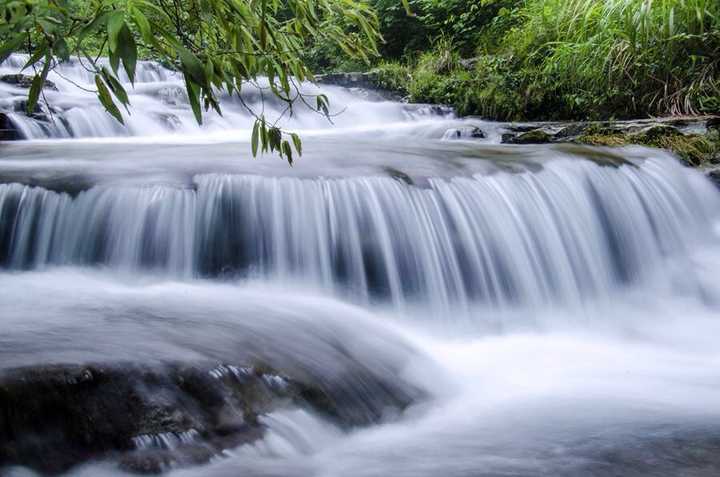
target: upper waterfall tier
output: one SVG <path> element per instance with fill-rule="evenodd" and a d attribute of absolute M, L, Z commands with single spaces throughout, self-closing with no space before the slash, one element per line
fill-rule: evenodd
<path fill-rule="evenodd" d="M 93 74 L 76 60 L 60 64 L 49 73 L 48 78 L 56 88 L 45 88 L 37 112 L 29 116 L 24 113 L 28 89 L 0 81 L 0 113 L 4 112 L 25 139 L 140 136 L 193 135 L 213 133 L 228 138 L 247 135 L 254 121 L 246 106 L 258 113 L 263 113 L 270 122 L 279 119 L 280 125 L 298 130 L 308 130 L 338 128 L 379 128 L 383 125 L 424 118 L 443 111 L 439 108 L 413 106 L 385 100 L 375 93 L 326 85 L 321 88 L 308 83 L 299 86 L 312 102 L 316 94 L 324 93 L 330 98 L 331 120 L 313 110 L 302 101 L 297 101 L 292 111 L 287 110 L 287 104 L 271 94 L 265 80 L 261 78 L 254 84 L 245 84 L 242 99 L 221 94 L 222 116 L 212 111 L 204 113 L 204 126 L 197 125 L 190 108 L 184 88 L 184 81 L 177 73 L 152 62 L 144 61 L 138 63 L 136 85 L 131 85 L 123 70 L 119 70 L 119 78 L 128 92 L 131 106 L 128 111 L 122 111 L 125 127 L 106 113 L 96 97 Z M 0 76 L 19 73 L 28 59 L 27 55 L 15 54 L 0 65 Z"/>

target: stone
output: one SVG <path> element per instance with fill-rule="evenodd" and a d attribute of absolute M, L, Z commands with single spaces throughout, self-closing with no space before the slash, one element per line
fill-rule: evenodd
<path fill-rule="evenodd" d="M 655 142 L 659 139 L 665 137 L 682 136 L 683 134 L 679 129 L 673 126 L 658 124 L 652 125 L 634 134 L 638 139 L 647 143 L 651 143 Z"/>
<path fill-rule="evenodd" d="M 447 140 L 460 139 L 481 139 L 486 137 L 485 133 L 479 128 L 475 126 L 467 126 L 464 127 L 449 129 L 444 133 L 443 139 Z"/>
<path fill-rule="evenodd" d="M 265 382 L 273 375 L 268 371 L 258 372 L 254 368 L 200 363 L 191 365 L 172 364 L 153 366 L 130 364 L 112 366 L 92 365 L 57 365 L 5 370 L 0 378 L 0 461 L 5 465 L 22 465 L 46 474 L 59 474 L 89 459 L 120 455 L 125 468 L 150 473 L 169 464 L 202 463 L 231 446 L 253 441 L 263 435 L 256 416 L 283 404 L 301 391 L 290 385 L 283 390 L 271 389 Z M 228 427 L 229 413 L 239 414 L 234 420 L 243 424 Z M 171 449 L 162 448 L 163 439 L 178 443 Z M 205 449 L 204 455 L 191 448 L 198 446 Z"/>
<path fill-rule="evenodd" d="M 588 128 L 588 123 L 573 123 L 564 127 L 554 135 L 554 139 L 566 139 L 576 137 L 584 133 Z"/>
<path fill-rule="evenodd" d="M 709 179 L 719 188 L 720 188 L 720 169 L 715 169 L 708 171 L 706 174 Z"/>
<path fill-rule="evenodd" d="M 21 74 L 9 74 L 0 76 L 0 82 L 2 82 L 23 88 L 30 88 L 33 80 L 33 76 Z M 55 91 L 59 91 L 57 87 L 52 81 L 46 80 L 44 84 L 43 88 Z"/>
<path fill-rule="evenodd" d="M 538 129 L 537 129 L 515 135 L 509 135 L 503 134 L 502 139 L 504 143 L 515 144 L 543 144 L 551 142 L 553 136 L 545 131 Z"/>
<path fill-rule="evenodd" d="M 18 140 L 25 139 L 20 131 L 11 120 L 6 113 L 0 113 L 0 140 L 5 141 Z"/>
<path fill-rule="evenodd" d="M 720 131 L 720 117 L 712 117 L 706 121 L 706 128 L 709 130 L 715 130 Z"/>
<path fill-rule="evenodd" d="M 205 463 L 229 449 L 253 442 L 263 437 L 265 430 L 259 416 L 290 407 L 308 408 L 346 429 L 375 423 L 388 416 L 388 411 L 400 412 L 421 395 L 412 390 L 393 389 L 393 383 L 379 382 L 370 371 L 359 368 L 353 371 L 353 378 L 373 388 L 379 405 L 368 405 L 367 400 L 341 385 L 302 375 L 296 380 L 281 374 L 263 363 L 233 365 L 213 362 L 146 364 L 128 362 L 109 365 L 100 363 L 43 365 L 0 370 L 0 475 L 6 466 L 23 466 L 44 474 L 61 474 L 80 464 L 96 459 L 114 462 L 124 470 L 140 473 L 155 473 L 161 470 Z"/>

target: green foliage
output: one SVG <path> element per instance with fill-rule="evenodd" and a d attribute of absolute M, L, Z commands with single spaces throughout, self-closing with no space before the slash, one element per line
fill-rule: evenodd
<path fill-rule="evenodd" d="M 505 40 L 527 74 L 526 84 L 535 82 L 544 90 L 546 98 L 557 97 L 564 116 L 577 116 L 588 111 L 595 115 L 609 109 L 622 117 L 643 114 L 690 114 L 707 111 L 716 105 L 720 90 L 720 2 L 711 0 L 531 0 L 520 12 L 524 19 L 522 26 L 511 31 Z"/>
<path fill-rule="evenodd" d="M 413 101 L 445 103 L 455 107 L 460 114 L 476 114 L 496 119 L 601 119 L 606 118 L 707 113 L 720 111 L 720 3 L 716 0 L 526 0 L 514 8 L 510 2 L 495 11 L 495 17 L 474 27 L 475 57 L 469 62 L 461 62 L 459 55 L 470 50 L 451 35 L 442 36 L 427 51 L 408 61 L 412 71 L 404 87 Z M 444 7 L 450 8 L 453 2 L 443 2 Z M 462 21 L 456 27 L 464 31 Z"/>
<path fill-rule="evenodd" d="M 376 10 L 379 21 L 378 25 L 382 40 L 379 45 L 380 56 L 375 66 L 390 61 L 404 59 L 413 62 L 417 61 L 417 56 L 431 49 L 440 38 L 452 42 L 457 53 L 464 56 L 473 55 L 479 44 L 488 45 L 491 37 L 488 33 L 499 28 L 507 28 L 506 24 L 514 7 L 521 0 L 408 0 L 409 15 L 405 3 L 397 0 L 367 0 L 368 4 Z M 351 61 L 334 46 L 323 42 L 315 42 L 308 49 L 307 60 L 317 71 L 326 72 L 360 71 L 365 65 Z"/>
<path fill-rule="evenodd" d="M 298 83 L 312 77 L 312 72 L 303 59 L 303 51 L 309 41 L 336 46 L 344 54 L 367 62 L 377 51 L 378 21 L 373 11 L 363 2 L 354 0 L 3 0 L 0 4 L 0 16 L 4 21 L 0 26 L 0 62 L 15 51 L 28 51 L 32 56 L 25 68 L 37 68 L 28 100 L 29 111 L 35 107 L 49 70 L 73 55 L 95 75 L 98 98 L 111 115 L 122 122 L 123 117 L 116 103 L 128 108 L 128 97 L 117 77 L 121 63 L 132 82 L 139 54 L 153 58 L 176 69 L 183 74 L 190 103 L 198 122 L 202 122 L 202 114 L 211 108 L 221 113 L 218 92 L 223 90 L 231 95 L 240 93 L 244 83 L 256 81 L 259 76 L 267 76 L 271 92 L 286 103 L 289 112 L 297 100 L 308 102 L 298 88 Z M 260 114 L 253 112 L 256 117 L 256 138 L 263 152 L 275 152 L 292 163 L 293 158 L 290 137 L 297 153 L 301 152 L 300 139 L 270 123 Z M 314 97 L 318 112 L 328 115 L 327 97 Z M 111 69 L 103 68 L 97 59 L 100 54 L 107 55 Z"/>
<path fill-rule="evenodd" d="M 382 89 L 398 92 L 403 95 L 409 95 L 408 87 L 411 77 L 411 69 L 407 66 L 398 63 L 386 62 L 382 63 L 372 70 L 375 73 L 377 86 Z"/>

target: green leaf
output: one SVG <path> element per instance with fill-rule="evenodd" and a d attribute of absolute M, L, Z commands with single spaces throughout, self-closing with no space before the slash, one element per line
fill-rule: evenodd
<path fill-rule="evenodd" d="M 117 54 L 121 59 L 126 72 L 132 84 L 134 84 L 136 66 L 137 62 L 137 47 L 132 33 L 128 27 L 124 22 L 118 34 Z"/>
<path fill-rule="evenodd" d="M 116 10 L 109 15 L 107 21 L 108 44 L 110 52 L 115 52 L 117 49 L 119 41 L 119 35 L 122 28 L 125 24 L 124 19 L 124 12 Z"/>
<path fill-rule="evenodd" d="M 107 112 L 111 114 L 112 116 L 122 124 L 124 124 L 123 118 L 119 110 L 113 101 L 109 91 L 103 80 L 99 74 L 95 74 L 95 81 L 98 91 L 98 97 L 100 101 L 105 108 Z"/>
<path fill-rule="evenodd" d="M 101 70 L 101 73 L 105 82 L 109 86 L 111 91 L 120 102 L 125 106 L 127 111 L 127 105 L 129 105 L 129 99 L 127 94 L 124 88 L 120 82 L 112 74 L 107 68 L 103 66 Z"/>
<path fill-rule="evenodd" d="M 284 155 L 291 166 L 293 165 L 293 160 L 292 149 L 288 141 L 284 140 L 282 143 L 281 155 Z"/>
<path fill-rule="evenodd" d="M 120 58 L 119 54 L 115 51 L 110 51 L 109 58 L 109 63 L 113 71 L 117 74 L 119 67 L 120 62 Z"/>
<path fill-rule="evenodd" d="M 83 41 L 87 35 L 92 33 L 99 28 L 102 24 L 106 22 L 109 13 L 105 13 L 96 16 L 79 32 L 75 47 L 76 51 L 81 45 Z"/>
<path fill-rule="evenodd" d="M 20 48 L 24 42 L 26 37 L 24 33 L 19 33 L 12 37 L 8 40 L 3 42 L 0 46 L 0 63 L 4 62 L 9 56 Z"/>
<path fill-rule="evenodd" d="M 410 16 L 414 16 L 409 3 L 409 0 L 402 0 L 403 7 L 405 8 L 406 14 Z"/>
<path fill-rule="evenodd" d="M 299 156 L 302 156 L 302 143 L 300 137 L 295 133 L 291 133 L 291 137 L 296 150 L 297 151 Z"/>
<path fill-rule="evenodd" d="M 205 68 L 198 58 L 189 50 L 181 45 L 177 45 L 177 49 L 184 72 L 198 85 L 202 86 L 206 84 Z"/>
<path fill-rule="evenodd" d="M 186 84 L 186 89 L 189 101 L 196 120 L 198 124 L 202 124 L 202 113 L 199 98 L 200 93 L 200 89 L 190 78 L 187 73 L 184 75 Z"/>
<path fill-rule="evenodd" d="M 36 74 L 33 79 L 28 96 L 28 102 L 27 100 L 26 110 L 28 114 L 32 114 L 36 106 L 50 68 L 51 62 L 51 56 L 49 50 L 46 54 L 43 68 L 40 74 Z"/>
<path fill-rule="evenodd" d="M 260 121 L 259 119 L 255 121 L 252 132 L 251 141 L 252 151 L 253 157 L 257 157 L 258 147 L 259 133 Z"/>
<path fill-rule="evenodd" d="M 136 8 L 132 8 L 130 11 L 132 18 L 137 26 L 141 36 L 148 43 L 154 43 L 155 39 L 152 33 L 151 26 L 147 18 L 144 13 L 140 10 Z"/>
<path fill-rule="evenodd" d="M 53 51 L 56 56 L 62 60 L 65 61 L 69 60 L 70 54 L 67 43 L 63 38 L 59 38 L 53 46 Z"/>
<path fill-rule="evenodd" d="M 35 64 L 39 61 L 41 57 L 45 56 L 48 50 L 48 46 L 47 42 L 42 42 L 23 67 L 21 71 L 23 71 L 34 64 Z"/>

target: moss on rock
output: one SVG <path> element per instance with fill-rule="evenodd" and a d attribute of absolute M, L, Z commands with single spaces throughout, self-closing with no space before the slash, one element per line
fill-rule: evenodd
<path fill-rule="evenodd" d="M 634 144 L 666 149 L 676 154 L 689 165 L 700 166 L 717 162 L 720 154 L 720 140 L 717 133 L 712 131 L 706 135 L 696 134 L 684 134 L 675 127 L 664 125 L 654 125 L 640 131 L 634 132 L 623 132 L 605 128 L 588 128 L 585 133 L 576 138 L 575 142 L 591 145 L 606 146 L 622 146 Z"/>

